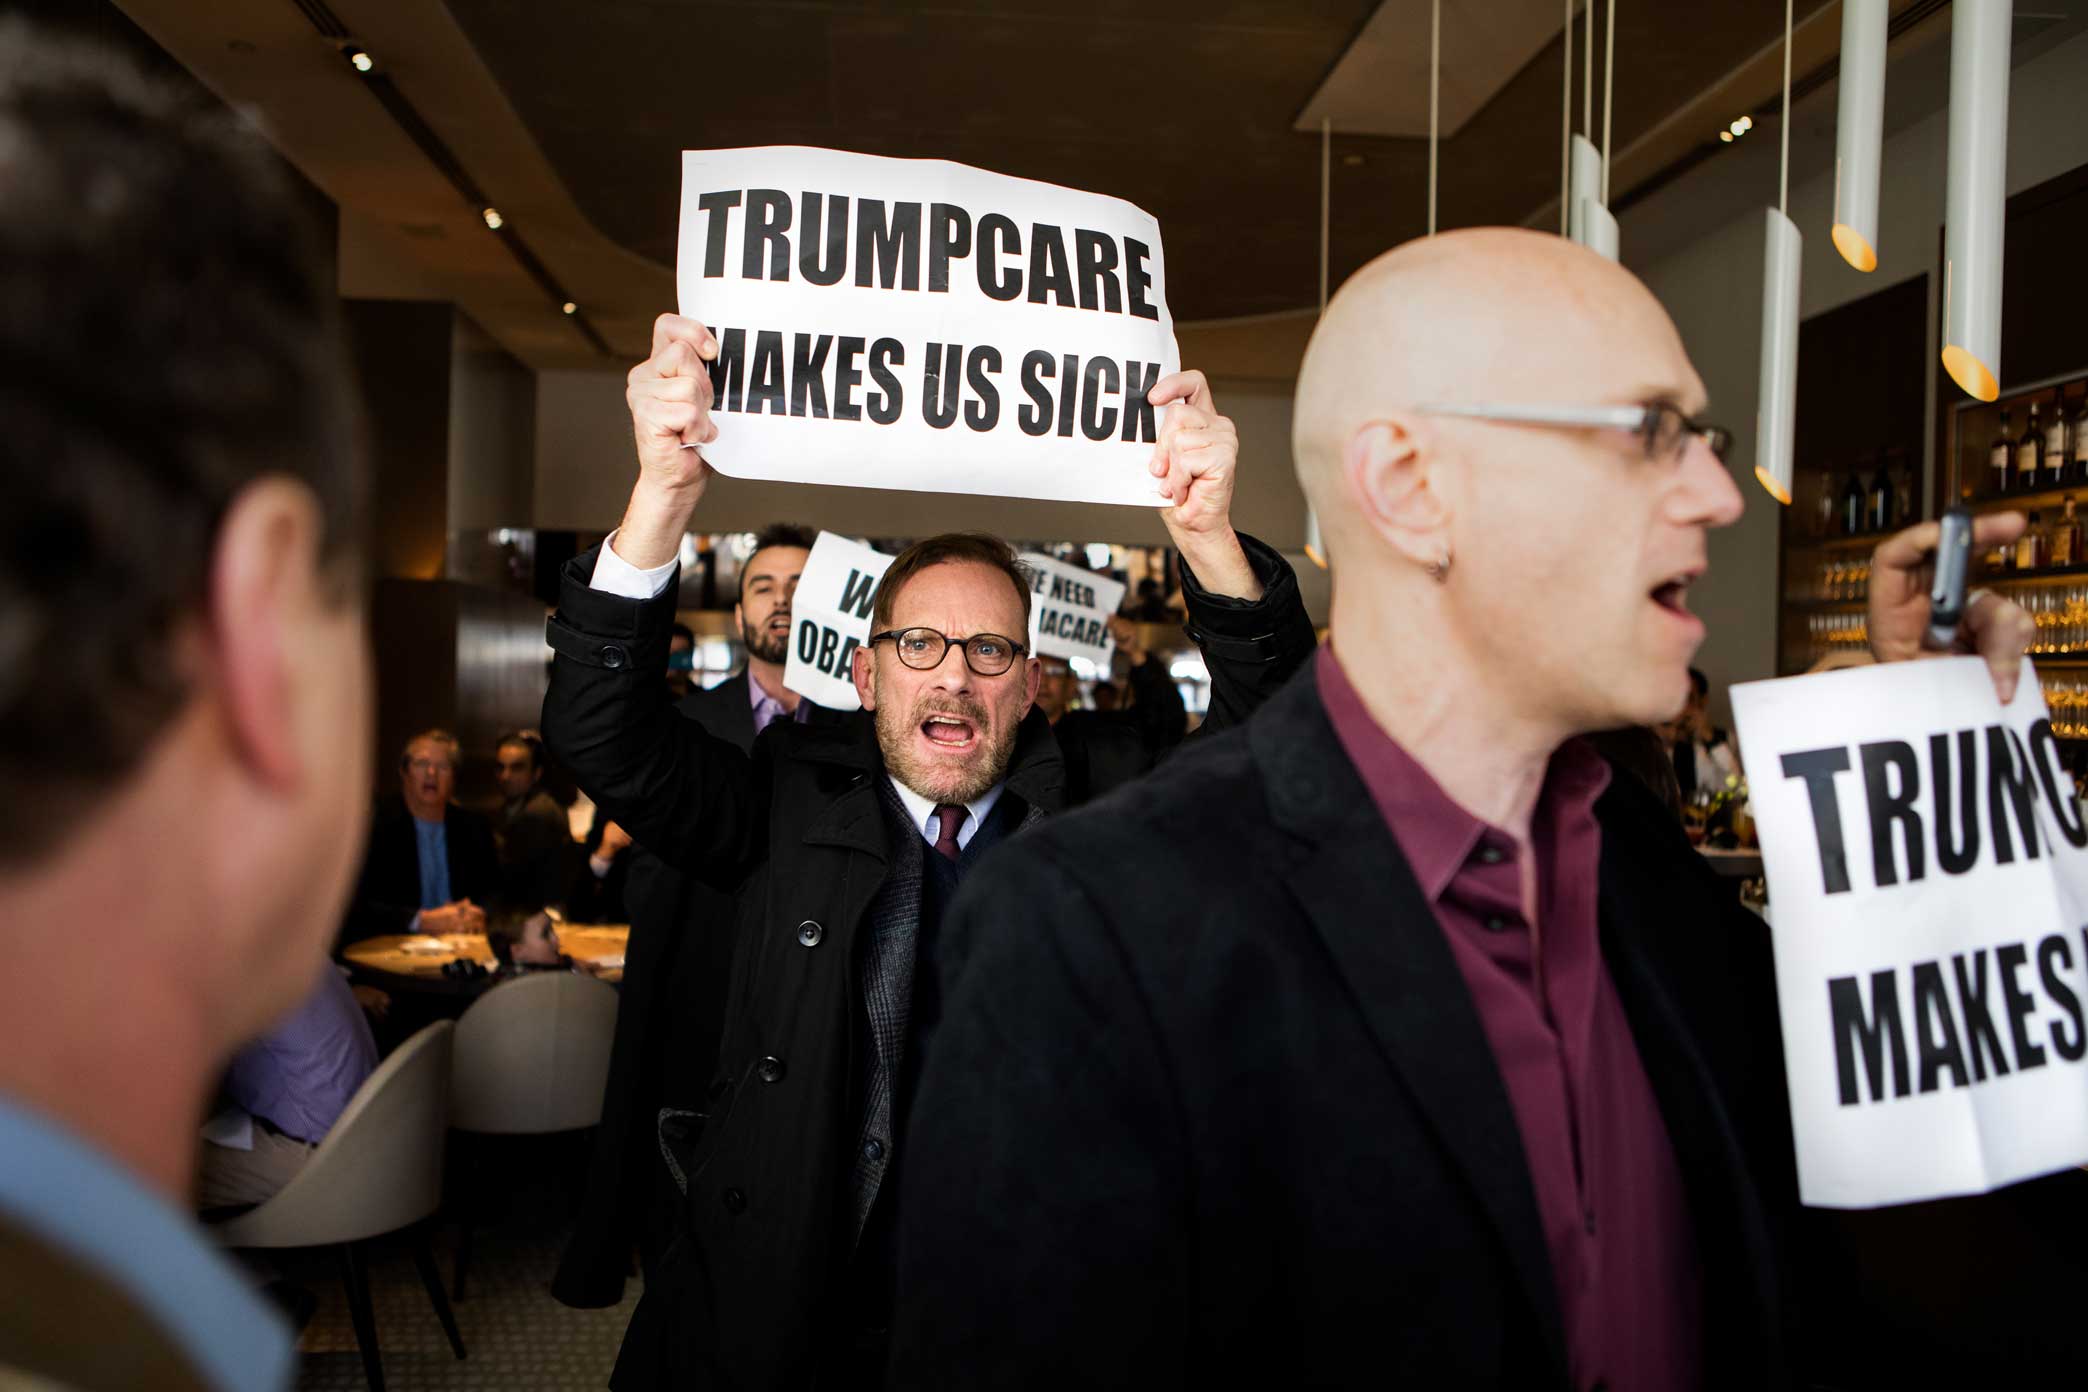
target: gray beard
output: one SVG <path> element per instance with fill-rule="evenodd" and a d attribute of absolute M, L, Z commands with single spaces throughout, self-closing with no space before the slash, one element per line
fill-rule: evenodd
<path fill-rule="evenodd" d="M 960 768 L 931 769 L 915 759 L 909 738 L 927 713 L 919 711 L 900 712 L 889 706 L 880 706 L 875 713 L 877 735 L 888 768 L 901 784 L 922 797 L 942 805 L 964 805 L 975 801 L 1004 779 L 1011 762 L 1019 726 L 1007 728 L 990 743 L 983 744 L 972 762 Z"/>

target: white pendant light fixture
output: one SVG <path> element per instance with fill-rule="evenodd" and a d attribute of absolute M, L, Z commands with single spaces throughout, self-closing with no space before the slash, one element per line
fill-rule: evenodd
<path fill-rule="evenodd" d="M 1953 5 L 1944 284 L 1944 368 L 1958 385 L 1977 400 L 1992 401 L 1999 396 L 2001 300 L 2006 185 L 2005 173 L 2012 0 L 1957 0 Z"/>
<path fill-rule="evenodd" d="M 1331 126 L 1329 118 L 1323 116 L 1321 123 L 1322 148 L 1321 173 L 1319 266 L 1319 313 L 1323 319 L 1328 299 L 1330 207 L 1331 185 Z M 1306 504 L 1305 529 L 1305 550 L 1309 559 L 1323 571 L 1329 567 L 1315 509 L 1308 497 Z"/>
<path fill-rule="evenodd" d="M 1782 505 L 1792 502 L 1795 442 L 1795 412 L 1802 235 L 1787 214 L 1789 161 L 1789 127 L 1792 3 L 1786 0 L 1781 168 L 1779 206 L 1765 211 L 1765 256 L 1757 420 L 1757 480 Z"/>
<path fill-rule="evenodd" d="M 1611 0 L 1606 26 L 1604 118 L 1605 136 L 1602 149 L 1593 143 L 1593 102 L 1594 2 L 1589 0 L 1584 40 L 1583 123 L 1586 133 L 1574 133 L 1569 140 L 1567 191 L 1567 236 L 1613 261 L 1618 259 L 1618 225 L 1607 205 L 1608 161 L 1608 136 L 1612 98 L 1611 67 L 1613 63 L 1615 3 Z M 1570 0 L 1567 42 L 1571 39 Z"/>
<path fill-rule="evenodd" d="M 1835 201 L 1832 240 L 1845 262 L 1866 274 L 1876 269 L 1884 103 L 1890 0 L 1843 0 L 1841 49 L 1839 62 Z"/>

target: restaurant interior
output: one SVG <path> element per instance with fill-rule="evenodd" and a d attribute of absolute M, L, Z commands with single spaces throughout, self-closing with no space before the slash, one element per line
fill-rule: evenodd
<path fill-rule="evenodd" d="M 1665 305 L 1710 393 L 1706 417 L 1730 427 L 1745 516 L 1709 537 L 1710 572 L 1693 587 L 1710 728 L 1731 728 L 1730 688 L 1863 651 L 1869 554 L 1881 536 L 1954 505 L 2031 510 L 2035 535 L 1979 560 L 1982 583 L 2020 600 L 2038 624 L 2032 651 L 2070 766 L 2088 775 L 2088 496 L 2088 0 L 2018 0 L 2009 40 L 1997 381 L 1974 396 L 1946 370 L 1945 235 L 1952 92 L 1952 0 L 1889 0 L 1878 180 L 1858 268 L 1837 245 L 1842 2 L 1756 0 L 1244 0 L 918 4 L 765 0 L 30 0 L 7 7 L 110 44 L 199 86 L 264 132 L 324 230 L 362 400 L 374 494 L 370 609 L 377 687 L 372 798 L 396 798 L 408 741 L 434 728 L 455 734 L 454 800 L 498 817 L 503 736 L 538 727 L 549 675 L 545 625 L 564 568 L 617 526 L 634 476 L 625 374 L 647 355 L 654 316 L 674 310 L 680 151 L 789 144 L 944 160 L 1128 199 L 1160 222 L 1181 364 L 1204 371 L 1242 441 L 1234 520 L 1291 562 L 1314 624 L 1328 623 L 1328 575 L 1291 459 L 1292 389 L 1328 292 L 1384 249 L 1433 231 L 1494 224 L 1560 231 L 1569 134 L 1592 142 L 1613 252 Z M 295 1214 L 237 1216 L 302 1290 L 299 1387 L 584 1387 L 604 1384 L 639 1290 L 604 1308 L 570 1309 L 548 1293 L 580 1200 L 625 957 L 615 920 L 589 925 L 575 912 L 561 922 L 564 951 L 587 972 L 518 982 L 544 997 L 532 1013 L 478 1021 L 468 1059 L 464 1022 L 506 987 L 484 937 L 410 932 L 342 946 L 357 985 L 388 996 L 387 1049 L 428 1019 L 459 1019 L 457 1060 L 481 1109 L 434 1119 L 428 1205 L 390 1230 L 299 1245 Z M 1822 1260 L 1843 1262 L 1851 1295 L 1819 1386 L 1941 1386 L 1974 1369 L 2088 1370 L 2078 1330 L 2088 1203 L 2075 1172 L 1985 1197 L 1842 1216 Z M 730 681 L 747 659 L 732 607 L 756 532 L 780 520 L 865 540 L 885 553 L 944 529 L 987 530 L 1123 581 L 1134 646 L 1162 663 L 1192 728 L 1211 698 L 1163 525 L 1146 508 L 717 478 L 682 546 L 678 617 L 693 633 L 685 685 Z M 1719 768 L 1680 794 L 1682 814 L 1746 903 L 1764 900 L 1741 779 Z M 1799 232 L 1794 395 L 1780 406 L 1764 361 L 1764 268 L 1779 203 Z M 600 842 L 592 805 L 552 759 L 542 783 L 566 813 L 573 868 Z M 1073 664 L 1077 706 L 1103 707 L 1128 680 L 1125 657 Z M 1783 409 L 1796 415 L 1787 472 L 1758 482 L 1759 430 Z M 1430 26 L 1439 25 L 1440 87 L 1431 87 Z"/>

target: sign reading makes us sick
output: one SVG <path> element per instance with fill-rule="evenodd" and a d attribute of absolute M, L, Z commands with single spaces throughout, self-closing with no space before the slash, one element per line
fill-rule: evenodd
<path fill-rule="evenodd" d="M 1147 394 L 1178 366 L 1159 229 L 1153 217 L 1125 201 L 938 161 L 893 159 L 798 147 L 685 152 L 677 277 L 681 312 L 709 326 L 721 350 L 711 367 L 718 438 L 703 448 L 708 462 L 733 477 L 1142 505 L 1165 502 L 1147 468 L 1160 425 Z"/>

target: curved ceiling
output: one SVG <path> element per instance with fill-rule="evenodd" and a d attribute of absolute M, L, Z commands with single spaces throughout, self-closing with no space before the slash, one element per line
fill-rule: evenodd
<path fill-rule="evenodd" d="M 1312 306 L 1318 296 L 1319 140 L 1292 127 L 1378 7 L 1374 0 L 1181 0 L 1129 6 L 1062 0 L 905 7 L 749 0 L 684 5 L 654 0 L 449 0 L 449 9 L 583 213 L 611 241 L 667 267 L 674 258 L 679 150 L 798 143 L 906 157 L 937 157 L 1124 197 L 1156 215 L 1165 233 L 1173 314 L 1189 322 Z M 1784 7 L 1773 0 L 1721 0 L 1716 5 L 1627 0 L 1617 6 L 1615 144 L 1624 149 L 1711 89 L 1741 60 L 1780 38 Z M 1441 149 L 1440 215 L 1444 226 L 1520 222 L 1557 195 L 1561 43 L 1557 29 Z M 1377 252 L 1425 230 L 1426 141 L 1336 135 L 1330 268 L 1333 284 Z M 1445 0 L 1445 26 L 1456 22 L 1459 0 Z M 1799 0 L 1801 19 L 1830 0 Z"/>

